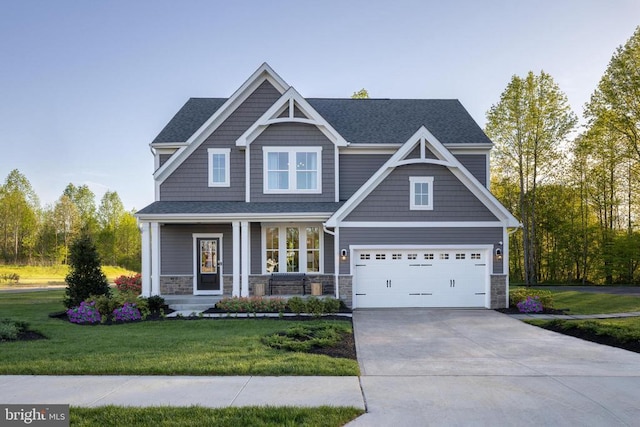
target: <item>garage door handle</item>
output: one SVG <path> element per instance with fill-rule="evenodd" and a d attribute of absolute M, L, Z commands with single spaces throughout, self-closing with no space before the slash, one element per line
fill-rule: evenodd
<path fill-rule="evenodd" d="M 475 295 L 486 295 L 486 293 L 482 292 L 484 293 L 475 293 Z"/>
<path fill-rule="evenodd" d="M 456 280 L 452 279 L 450 281 L 450 287 L 455 287 L 455 281 Z"/>

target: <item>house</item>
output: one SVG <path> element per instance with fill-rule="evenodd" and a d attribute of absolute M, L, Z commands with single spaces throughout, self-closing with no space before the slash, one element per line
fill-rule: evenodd
<path fill-rule="evenodd" d="M 267 284 L 272 273 L 305 273 L 311 282 L 320 282 L 324 293 L 341 299 L 354 308 L 375 307 L 505 307 L 508 303 L 508 243 L 510 234 L 520 224 L 488 190 L 491 142 L 458 100 L 404 99 L 332 99 L 304 98 L 267 64 L 263 64 L 228 98 L 190 98 L 150 144 L 155 157 L 155 202 L 136 213 L 142 230 L 143 295 L 172 295 L 176 294 L 252 296 L 257 284 Z"/>

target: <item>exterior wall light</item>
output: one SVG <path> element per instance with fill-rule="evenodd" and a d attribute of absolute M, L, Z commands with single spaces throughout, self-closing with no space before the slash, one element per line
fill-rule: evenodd
<path fill-rule="evenodd" d="M 346 261 L 347 259 L 347 251 L 346 249 L 342 249 L 341 248 L 340 255 L 342 261 Z"/>

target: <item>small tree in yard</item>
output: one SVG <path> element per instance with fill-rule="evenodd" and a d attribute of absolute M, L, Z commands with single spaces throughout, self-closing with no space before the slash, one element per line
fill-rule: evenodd
<path fill-rule="evenodd" d="M 88 297 L 92 295 L 109 295 L 110 291 L 106 277 L 101 269 L 100 259 L 95 245 L 89 236 L 83 234 L 71 244 L 69 257 L 70 271 L 66 278 L 67 288 L 64 303 L 67 308 L 72 308 L 77 306 Z"/>

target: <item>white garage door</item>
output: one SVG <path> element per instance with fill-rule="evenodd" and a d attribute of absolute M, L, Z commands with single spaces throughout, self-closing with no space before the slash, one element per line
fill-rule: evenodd
<path fill-rule="evenodd" d="M 372 307 L 486 307 L 488 283 L 488 262 L 486 249 L 358 249 L 354 254 L 354 262 L 355 306 L 361 308 Z"/>

